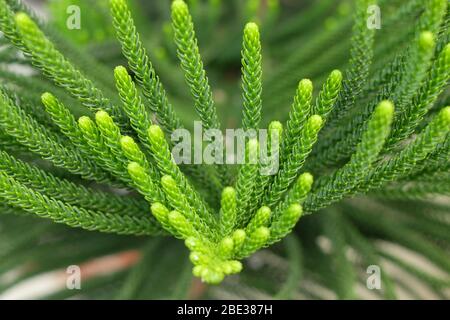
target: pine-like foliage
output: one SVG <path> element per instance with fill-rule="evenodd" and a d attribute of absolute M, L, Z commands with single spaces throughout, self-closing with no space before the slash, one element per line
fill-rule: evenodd
<path fill-rule="evenodd" d="M 450 123 L 449 88 L 450 72 L 449 15 L 448 0 L 386 0 L 300 1 L 290 9 L 278 1 L 171 1 L 101 0 L 102 12 L 85 12 L 95 24 L 83 33 L 60 32 L 62 21 L 44 23 L 19 0 L 0 0 L 0 202 L 0 294 L 7 295 L 23 280 L 48 271 L 99 260 L 110 254 L 122 261 L 105 277 L 89 276 L 81 293 L 88 297 L 143 298 L 227 297 L 242 298 L 355 298 L 357 285 L 366 287 L 365 273 L 369 265 L 393 266 L 423 282 L 434 297 L 445 298 L 450 284 L 450 220 Z M 195 119 L 200 119 L 204 129 L 213 129 L 221 134 L 233 126 L 248 130 L 269 129 L 266 144 L 257 136 L 250 136 L 241 152 L 245 162 L 236 166 L 227 165 L 225 156 L 214 154 L 219 164 L 177 164 L 172 153 L 174 130 L 192 131 Z M 400 291 L 411 291 L 408 282 L 383 269 L 382 288 L 374 295 L 396 299 Z M 438 276 L 401 255 L 398 251 L 418 254 L 439 269 Z M 274 174 L 263 174 L 266 159 L 259 156 L 263 148 L 279 161 Z M 381 30 L 371 25 L 373 7 L 382 9 Z M 221 286 L 199 286 L 200 291 L 192 294 L 192 274 L 204 283 Z M 76 293 L 61 289 L 47 294 L 48 298 L 69 297 Z M 112 21 L 106 25 L 106 7 Z M 86 9 L 88 0 L 76 1 Z M 17 275 L 4 278 L 13 269 Z M 171 23 L 163 22 L 170 15 Z"/>

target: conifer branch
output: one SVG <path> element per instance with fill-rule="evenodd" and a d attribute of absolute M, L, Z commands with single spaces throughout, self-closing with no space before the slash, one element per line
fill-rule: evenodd
<path fill-rule="evenodd" d="M 96 230 L 121 234 L 150 235 L 160 234 L 160 228 L 149 219 L 123 215 L 111 214 L 84 209 L 60 202 L 40 193 L 34 191 L 24 186 L 2 172 L 0 172 L 0 197 L 10 204 L 38 216 L 51 219 L 58 223 L 63 223 L 73 227 L 80 227 L 89 230 Z"/>
<path fill-rule="evenodd" d="M 64 88 L 73 96 L 79 100 L 84 105 L 94 112 L 103 109 L 112 113 L 119 121 L 123 120 L 122 116 L 116 106 L 112 105 L 108 99 L 103 96 L 102 92 L 64 57 L 47 38 L 31 18 L 24 13 L 18 13 L 15 17 L 16 25 L 20 35 L 22 42 L 26 48 L 35 66 L 42 70 L 44 74 L 54 81 L 55 84 Z"/>
<path fill-rule="evenodd" d="M 181 122 L 169 102 L 165 91 L 148 56 L 146 51 L 137 31 L 129 9 L 125 0 L 110 0 L 111 14 L 113 18 L 113 25 L 115 29 L 117 37 L 122 47 L 122 53 L 127 59 L 129 67 L 136 75 L 138 83 L 142 87 L 144 95 L 149 103 L 150 109 L 157 115 L 158 121 L 162 126 L 166 132 L 171 132 L 176 129 L 182 127 Z M 145 113 L 134 116 L 143 117 Z M 123 70 L 121 76 L 125 77 Z M 121 92 L 122 97 L 126 92 Z M 116 82 L 118 76 L 116 74 Z M 121 80 L 126 82 L 126 79 Z"/>
<path fill-rule="evenodd" d="M 253 129 L 258 129 L 261 118 L 262 100 L 262 60 L 260 38 L 258 26 L 254 23 L 248 23 L 244 29 L 242 56 L 242 81 L 243 103 L 243 118 L 242 122 L 244 130 Z"/>
<path fill-rule="evenodd" d="M 190 88 L 195 104 L 195 108 L 205 128 L 220 128 L 219 122 L 212 98 L 212 93 L 206 73 L 203 67 L 203 63 L 201 59 L 198 46 L 191 15 L 189 13 L 188 7 L 183 0 L 175 0 L 172 4 L 172 23 L 174 35 L 174 40 L 177 46 L 178 55 L 187 83 Z"/>
<path fill-rule="evenodd" d="M 55 165 L 68 170 L 69 172 L 80 175 L 88 179 L 95 180 L 102 182 L 107 180 L 108 176 L 96 166 L 96 164 L 88 159 L 84 159 L 72 145 L 67 145 L 64 140 L 36 122 L 19 108 L 2 92 L 0 99 L 1 106 L 0 111 L 0 128 L 31 151 L 51 161 Z"/>
<path fill-rule="evenodd" d="M 317 115 L 312 115 L 307 121 L 301 132 L 300 136 L 293 148 L 291 153 L 287 159 L 284 166 L 275 177 L 273 182 L 270 186 L 263 202 L 266 205 L 272 208 L 281 200 L 283 195 L 288 189 L 298 174 L 310 152 L 315 142 L 316 142 L 318 133 L 322 126 L 323 121 L 321 117 Z"/>
<path fill-rule="evenodd" d="M 331 176 L 327 176 L 323 182 L 318 182 L 320 186 L 310 194 L 304 205 L 306 210 L 316 210 L 329 205 L 332 202 L 340 199 L 345 196 L 361 183 L 380 153 L 389 134 L 394 112 L 394 106 L 388 101 L 384 101 L 379 104 L 367 125 L 367 128 L 360 143 L 358 144 L 357 149 L 348 163 L 337 171 Z"/>

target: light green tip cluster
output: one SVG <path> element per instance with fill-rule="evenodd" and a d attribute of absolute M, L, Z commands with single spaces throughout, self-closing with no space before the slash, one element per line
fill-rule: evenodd
<path fill-rule="evenodd" d="M 19 27 L 24 27 L 36 25 L 34 23 L 26 13 L 20 12 L 15 15 L 15 20 L 16 22 Z"/>
<path fill-rule="evenodd" d="M 204 282 L 212 284 L 220 283 L 226 275 L 237 273 L 242 270 L 242 264 L 239 260 L 245 258 L 261 248 L 273 242 L 280 240 L 282 236 L 290 232 L 300 217 L 301 209 L 300 205 L 283 210 L 277 219 L 271 222 L 272 210 L 268 207 L 263 205 L 255 213 L 244 227 L 240 228 L 237 222 L 237 191 L 232 187 L 223 188 L 220 215 L 220 231 L 214 236 L 208 236 L 207 232 L 201 231 L 204 226 L 200 224 L 201 218 L 192 214 L 182 198 L 171 202 L 174 190 L 178 193 L 175 180 L 169 175 L 162 175 L 161 180 L 161 186 L 166 193 L 167 199 L 176 210 L 170 211 L 164 203 L 158 202 L 152 203 L 151 210 L 154 216 L 166 230 L 178 238 L 184 239 L 187 247 L 191 250 L 190 259 L 194 265 L 193 274 L 201 278 Z M 142 176 L 146 174 L 144 168 L 137 163 L 133 162 L 128 165 L 128 171 L 138 185 L 143 182 Z M 249 149 L 256 150 L 258 146 L 256 141 L 248 144 Z M 120 140 L 126 144 L 134 144 L 130 138 L 124 137 Z M 303 174 L 302 180 L 312 179 L 311 175 Z M 153 132 L 159 136 L 159 131 L 155 125 Z"/>
<path fill-rule="evenodd" d="M 85 131 L 92 131 L 95 126 L 94 122 L 88 117 L 86 116 L 82 116 L 78 119 L 78 123 L 81 129 Z"/>
<path fill-rule="evenodd" d="M 128 72 L 126 68 L 122 66 L 116 66 L 114 69 L 114 76 L 117 78 L 121 78 L 123 79 L 128 77 Z"/>
<path fill-rule="evenodd" d="M 443 108 L 439 114 L 443 121 L 447 123 L 449 123 L 450 121 L 450 106 L 446 106 L 448 107 Z"/>
<path fill-rule="evenodd" d="M 257 42 L 259 41 L 259 37 L 260 37 L 259 33 L 259 29 L 257 24 L 253 22 L 250 22 L 245 25 L 244 32 L 245 36 L 252 40 L 249 41 Z"/>
<path fill-rule="evenodd" d="M 302 184 L 309 186 L 310 189 L 314 181 L 314 178 L 312 174 L 308 172 L 304 172 L 299 178 Z"/>
<path fill-rule="evenodd" d="M 428 31 L 424 31 L 420 34 L 419 41 L 419 45 L 421 48 L 426 50 L 427 49 L 434 48 L 435 44 L 435 38 L 432 32 Z"/>
<path fill-rule="evenodd" d="M 128 136 L 123 136 L 120 141 L 121 144 L 124 148 L 129 149 L 133 149 L 138 146 L 137 145 L 134 140 L 134 139 Z"/>
<path fill-rule="evenodd" d="M 144 167 L 147 167 L 147 170 L 149 165 L 147 160 L 145 156 L 136 142 L 132 137 L 128 136 L 122 136 L 120 139 L 120 145 L 124 153 L 127 158 L 138 163 Z"/>
<path fill-rule="evenodd" d="M 299 82 L 298 89 L 299 91 L 304 92 L 307 94 L 311 94 L 313 89 L 313 84 L 311 80 L 309 79 L 303 79 Z"/>
<path fill-rule="evenodd" d="M 129 173 L 133 175 L 133 176 L 137 176 L 143 173 L 144 171 L 143 169 L 138 163 L 134 162 L 130 162 L 127 167 Z"/>
<path fill-rule="evenodd" d="M 269 125 L 269 131 L 277 131 L 280 135 L 280 137 L 283 130 L 283 126 L 281 122 L 277 121 L 272 121 Z"/>
<path fill-rule="evenodd" d="M 225 187 L 222 193 L 222 197 L 224 198 L 227 197 L 235 197 L 235 192 L 234 188 L 230 187 L 226 187 L 226 189 Z"/>
<path fill-rule="evenodd" d="M 385 100 L 386 101 L 382 101 L 377 107 L 376 110 L 381 113 L 387 116 L 392 116 L 392 115 L 394 111 L 394 106 L 392 102 Z"/>
<path fill-rule="evenodd" d="M 164 139 L 164 133 L 160 126 L 156 125 L 151 125 L 148 130 L 148 133 L 151 139 L 159 140 Z"/>
<path fill-rule="evenodd" d="M 276 242 L 285 237 L 294 227 L 300 218 L 303 212 L 302 207 L 300 204 L 295 203 L 290 205 L 277 220 L 273 221 L 272 224 L 270 238 L 268 241 L 269 244 Z"/>
<path fill-rule="evenodd" d="M 113 121 L 112 119 L 107 112 L 103 111 L 98 111 L 95 115 L 95 119 L 97 123 L 104 125 L 109 125 L 113 123 Z"/>
<path fill-rule="evenodd" d="M 331 81 L 336 82 L 334 83 L 338 83 L 342 81 L 342 73 L 341 71 L 336 69 L 337 70 L 333 70 L 330 74 L 330 77 Z"/>
<path fill-rule="evenodd" d="M 47 92 L 44 92 L 41 97 L 41 101 L 46 105 L 56 104 L 56 99 L 51 93 Z"/>
<path fill-rule="evenodd" d="M 173 12 L 177 12 L 176 13 L 181 15 L 185 15 L 189 14 L 187 4 L 182 0 L 174 0 L 171 7 Z"/>
<path fill-rule="evenodd" d="M 321 116 L 317 115 L 312 115 L 308 120 L 307 125 L 312 131 L 316 131 L 320 129 L 323 123 L 323 120 Z"/>

